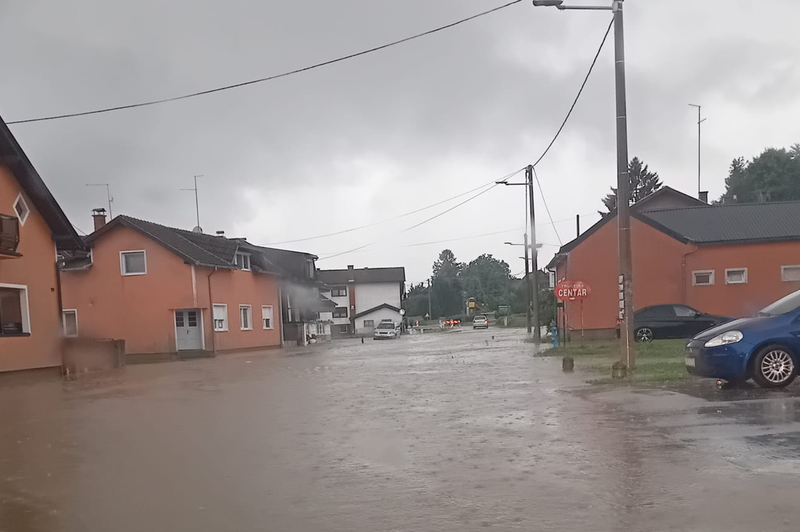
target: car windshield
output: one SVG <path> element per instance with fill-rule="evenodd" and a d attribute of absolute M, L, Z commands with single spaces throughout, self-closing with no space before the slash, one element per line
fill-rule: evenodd
<path fill-rule="evenodd" d="M 481 321 L 486 319 L 486 317 L 484 316 L 475 316 L 474 320 L 477 321 Z"/>
<path fill-rule="evenodd" d="M 800 290 L 792 293 L 761 310 L 756 316 L 775 316 L 782 315 L 800 308 Z"/>
<path fill-rule="evenodd" d="M 384 323 L 380 323 L 377 327 L 377 329 L 394 329 L 395 327 L 393 323 L 385 322 Z"/>

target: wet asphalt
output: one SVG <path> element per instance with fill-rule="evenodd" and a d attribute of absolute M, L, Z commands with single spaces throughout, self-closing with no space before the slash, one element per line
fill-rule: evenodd
<path fill-rule="evenodd" d="M 712 381 L 697 381 L 676 390 L 585 385 L 586 374 L 561 374 L 559 359 L 538 357 L 535 346 L 522 342 L 523 333 L 491 330 L 412 336 L 384 342 L 349 340 L 301 349 L 227 355 L 211 359 L 127 367 L 123 370 L 74 380 L 1 378 L 0 383 L 0 531 L 444 531 L 498 530 L 611 531 L 800 531 L 800 385 L 774 393 L 753 388 L 718 390 Z"/>

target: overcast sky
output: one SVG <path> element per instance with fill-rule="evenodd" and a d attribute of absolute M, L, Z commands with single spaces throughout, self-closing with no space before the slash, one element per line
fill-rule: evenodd
<path fill-rule="evenodd" d="M 86 183 L 111 183 L 115 212 L 189 229 L 196 225 L 192 192 L 192 175 L 199 174 L 201 225 L 208 234 L 218 230 L 265 245 L 342 230 L 391 218 L 469 190 L 534 162 L 548 143 L 570 105 L 611 18 L 608 12 L 563 12 L 526 2 L 444 32 L 354 60 L 272 82 L 158 106 L 65 120 L 11 126 L 14 133 L 75 226 L 90 231 L 90 209 L 105 206 L 105 192 Z M 6 121 L 87 110 L 173 96 L 278 73 L 344 55 L 439 26 L 500 4 L 504 0 L 311 0 L 304 2 L 240 0 L 213 1 L 1 0 L 0 43 L 4 53 L 0 113 Z M 800 3 L 795 0 L 627 0 L 626 7 L 630 155 L 642 158 L 670 186 L 696 196 L 696 112 L 687 103 L 704 104 L 703 187 L 715 198 L 723 192 L 727 169 L 734 156 L 754 157 L 768 146 L 784 147 L 800 141 L 800 41 L 797 37 Z M 405 266 L 410 282 L 426 279 L 439 250 L 449 246 L 463 262 L 487 252 L 507 261 L 515 274 L 523 270 L 519 249 L 502 245 L 505 240 L 521 241 L 524 225 L 523 187 L 500 187 L 414 231 L 403 231 L 461 200 L 365 230 L 283 246 L 325 257 L 378 241 L 372 247 L 319 262 L 319 267 Z M 537 169 L 562 241 L 575 238 L 575 214 L 582 214 L 584 228 L 597 221 L 601 198 L 615 181 L 613 46 L 611 38 L 572 118 L 558 143 Z M 542 263 L 547 263 L 560 242 L 552 226 L 538 226 Z M 541 197 L 536 197 L 537 225 L 548 222 Z"/>

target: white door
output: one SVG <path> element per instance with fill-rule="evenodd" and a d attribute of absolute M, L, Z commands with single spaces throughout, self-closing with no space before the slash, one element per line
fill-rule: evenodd
<path fill-rule="evenodd" d="M 202 331 L 200 320 L 201 314 L 199 310 L 196 309 L 192 310 L 175 310 L 176 343 L 178 351 L 189 350 L 202 350 L 203 346 Z"/>

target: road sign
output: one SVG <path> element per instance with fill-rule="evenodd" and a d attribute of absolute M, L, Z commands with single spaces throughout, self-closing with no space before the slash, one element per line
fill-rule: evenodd
<path fill-rule="evenodd" d="M 558 300 L 566 302 L 569 301 L 581 301 L 591 295 L 591 289 L 589 285 L 581 281 L 562 281 L 553 289 Z"/>

